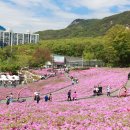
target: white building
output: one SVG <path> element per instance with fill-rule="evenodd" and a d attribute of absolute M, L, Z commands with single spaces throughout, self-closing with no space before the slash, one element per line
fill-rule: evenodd
<path fill-rule="evenodd" d="M 0 46 L 3 46 L 1 47 L 8 45 L 16 45 L 30 43 L 37 43 L 39 40 L 39 34 L 33 34 L 29 32 L 25 33 L 16 33 L 10 30 L 9 31 L 5 30 L 6 31 L 0 30 Z"/>

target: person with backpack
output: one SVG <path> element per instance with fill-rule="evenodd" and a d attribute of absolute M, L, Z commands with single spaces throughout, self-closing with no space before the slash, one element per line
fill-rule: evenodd
<path fill-rule="evenodd" d="M 45 100 L 46 103 L 49 99 L 49 98 L 47 94 L 44 98 Z"/>

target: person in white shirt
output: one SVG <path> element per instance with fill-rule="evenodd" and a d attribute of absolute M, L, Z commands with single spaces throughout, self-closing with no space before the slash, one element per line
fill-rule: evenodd
<path fill-rule="evenodd" d="M 110 90 L 111 88 L 108 84 L 107 89 L 107 96 L 110 96 Z"/>
<path fill-rule="evenodd" d="M 99 96 L 99 88 L 97 86 L 95 89 L 96 91 L 96 95 Z"/>

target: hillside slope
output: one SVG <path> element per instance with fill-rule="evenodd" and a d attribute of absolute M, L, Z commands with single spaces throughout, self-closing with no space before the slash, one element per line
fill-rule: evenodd
<path fill-rule="evenodd" d="M 56 30 L 49 30 L 36 32 L 40 34 L 40 39 L 56 39 L 63 38 L 80 37 L 92 37 L 99 36 L 105 34 L 105 32 L 113 26 L 117 24 L 121 24 L 127 26 L 129 26 L 130 22 L 130 11 L 128 11 L 118 14 L 103 18 L 104 19 L 90 19 L 86 20 L 82 19 L 77 19 L 72 22 L 69 26 L 64 29 Z"/>

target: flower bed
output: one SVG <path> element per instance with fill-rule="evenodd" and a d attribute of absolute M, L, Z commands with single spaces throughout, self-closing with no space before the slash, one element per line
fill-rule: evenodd
<path fill-rule="evenodd" d="M 129 122 L 130 110 L 130 104 L 128 104 L 130 97 L 125 98 L 94 98 L 86 100 L 70 102 L 64 102 L 60 103 L 54 102 L 49 102 L 45 103 L 44 101 L 40 101 L 39 105 L 35 103 L 30 101 L 31 102 L 23 103 L 14 103 L 11 105 L 7 107 L 5 104 L 1 104 L 0 111 L 0 129 L 9 130 L 26 130 L 24 129 L 31 130 L 45 130 L 43 129 L 50 130 L 86 130 L 84 129 L 91 130 L 115 130 L 113 129 L 120 130 L 129 130 L 130 126 Z"/>

